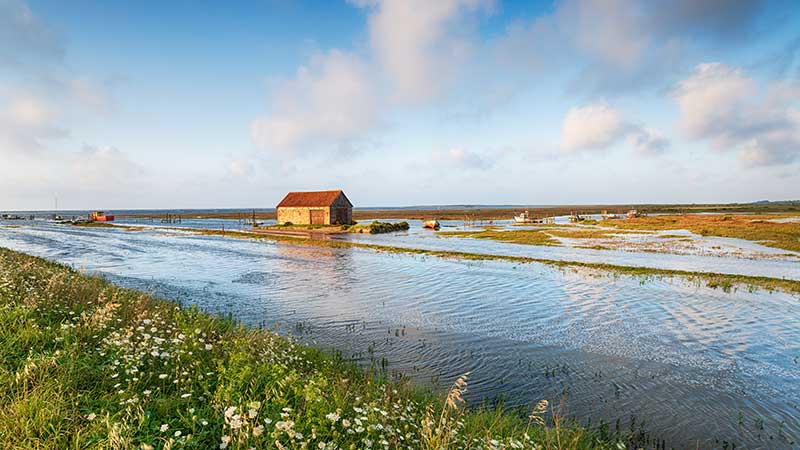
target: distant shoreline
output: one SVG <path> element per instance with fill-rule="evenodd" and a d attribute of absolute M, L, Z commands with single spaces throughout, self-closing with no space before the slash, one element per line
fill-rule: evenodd
<path fill-rule="evenodd" d="M 354 207 L 354 220 L 387 219 L 425 219 L 436 218 L 442 220 L 480 219 L 485 220 L 511 219 L 513 214 L 527 210 L 535 217 L 556 216 L 568 215 L 572 213 L 591 214 L 600 214 L 606 211 L 612 214 L 623 214 L 632 209 L 636 209 L 648 213 L 668 213 L 672 214 L 693 213 L 785 213 L 800 212 L 800 200 L 793 201 L 715 204 L 618 204 L 596 205 L 441 205 L 394 207 Z M 276 219 L 275 208 L 203 208 L 189 209 L 176 208 L 172 209 L 107 209 L 118 217 L 137 218 L 161 218 L 168 214 L 180 219 L 249 219 L 255 214 L 257 220 L 272 220 Z M 42 217 L 57 214 L 64 216 L 76 216 L 88 214 L 89 210 L 45 210 L 33 211 L 11 210 L 0 210 L 0 213 L 34 215 Z"/>

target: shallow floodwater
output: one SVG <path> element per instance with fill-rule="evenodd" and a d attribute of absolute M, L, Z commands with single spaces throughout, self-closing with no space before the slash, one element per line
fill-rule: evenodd
<path fill-rule="evenodd" d="M 229 314 L 251 325 L 275 328 L 325 348 L 334 348 L 364 364 L 388 365 L 388 370 L 406 374 L 417 381 L 446 387 L 460 374 L 471 371 L 468 398 L 474 404 L 504 399 L 507 405 L 534 405 L 540 398 L 563 403 L 565 411 L 585 423 L 605 421 L 614 431 L 618 419 L 624 429 L 642 424 L 650 434 L 666 440 L 669 447 L 721 447 L 723 440 L 748 448 L 795 448 L 800 436 L 800 301 L 791 295 L 740 291 L 727 293 L 680 281 L 649 281 L 556 269 L 542 265 L 459 261 L 349 249 L 329 249 L 207 236 L 157 229 L 133 231 L 29 223 L 16 228 L 0 227 L 0 245 L 62 262 L 100 274 L 121 285 L 141 289 L 216 313 Z"/>

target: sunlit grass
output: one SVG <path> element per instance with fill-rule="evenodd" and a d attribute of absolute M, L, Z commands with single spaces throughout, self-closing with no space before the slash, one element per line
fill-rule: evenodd
<path fill-rule="evenodd" d="M 68 267 L 0 248 L 0 449 L 77 449 L 90 448 L 129 449 L 178 448 L 197 449 L 224 448 L 329 449 L 401 448 L 416 449 L 552 449 L 625 448 L 601 430 L 590 430 L 565 421 L 552 411 L 519 414 L 511 411 L 467 409 L 461 400 L 469 382 L 461 377 L 441 398 L 404 381 L 390 382 L 378 371 L 365 371 L 333 354 L 328 354 L 267 331 L 244 328 L 238 324 L 135 291 L 115 286 L 100 278 L 83 275 Z"/>
<path fill-rule="evenodd" d="M 735 238 L 758 242 L 766 246 L 800 252 L 800 222 L 787 222 L 779 223 L 771 220 L 787 217 L 784 215 L 731 215 L 678 215 L 642 217 L 623 221 L 603 221 L 601 225 L 618 227 L 629 230 L 687 230 L 699 235 Z"/>

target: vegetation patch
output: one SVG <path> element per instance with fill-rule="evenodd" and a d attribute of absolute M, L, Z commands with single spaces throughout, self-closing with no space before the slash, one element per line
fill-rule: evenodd
<path fill-rule="evenodd" d="M 406 379 L 391 383 L 383 370 L 362 370 L 336 354 L 328 354 L 265 330 L 255 330 L 133 290 L 120 288 L 98 277 L 87 276 L 59 264 L 0 248 L 0 425 L 1 448 L 218 449 L 274 448 L 279 449 L 591 449 L 630 448 L 639 432 L 610 437 L 606 428 L 588 429 L 559 417 L 545 400 L 525 411 L 467 409 L 462 401 L 469 379 L 462 375 L 442 397 L 409 385 Z"/>
<path fill-rule="evenodd" d="M 486 230 L 482 231 L 450 231 L 438 232 L 436 236 L 449 237 L 463 237 L 481 239 L 487 239 L 510 243 L 547 246 L 557 246 L 561 243 L 548 234 L 551 230 L 545 232 L 541 230 L 515 230 L 507 231 Z"/>
<path fill-rule="evenodd" d="M 766 246 L 797 252 L 800 252 L 800 222 L 775 222 L 774 219 L 787 217 L 783 215 L 752 215 L 717 214 L 713 215 L 686 215 L 652 216 L 631 219 L 623 221 L 603 221 L 601 225 L 619 227 L 629 230 L 687 230 L 698 235 L 734 238 L 758 242 Z"/>
<path fill-rule="evenodd" d="M 404 221 L 395 223 L 374 221 L 372 223 L 366 224 L 344 225 L 341 228 L 353 233 L 360 233 L 379 234 L 400 231 L 405 231 L 409 229 L 409 224 Z"/>

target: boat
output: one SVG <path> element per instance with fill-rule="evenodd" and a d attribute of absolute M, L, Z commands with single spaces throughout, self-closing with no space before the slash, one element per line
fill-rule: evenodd
<path fill-rule="evenodd" d="M 585 218 L 579 214 L 571 213 L 569 217 L 569 222 L 574 223 L 581 222 L 585 220 Z"/>
<path fill-rule="evenodd" d="M 541 221 L 540 219 L 537 223 L 537 219 L 534 219 L 530 217 L 529 211 L 526 210 L 520 214 L 513 217 L 516 224 L 540 223 Z"/>
<path fill-rule="evenodd" d="M 89 221 L 96 222 L 107 222 L 115 220 L 115 216 L 106 214 L 101 211 L 94 211 L 89 214 Z"/>
<path fill-rule="evenodd" d="M 621 219 L 621 216 L 617 214 L 611 214 L 607 212 L 609 211 L 604 210 L 601 215 L 601 220 L 614 220 Z"/>
<path fill-rule="evenodd" d="M 628 219 L 636 218 L 644 216 L 644 214 L 637 210 L 633 209 L 628 211 L 627 216 Z"/>
<path fill-rule="evenodd" d="M 438 230 L 440 227 L 440 223 L 435 219 L 431 220 L 427 220 L 422 223 L 423 228 Z"/>

